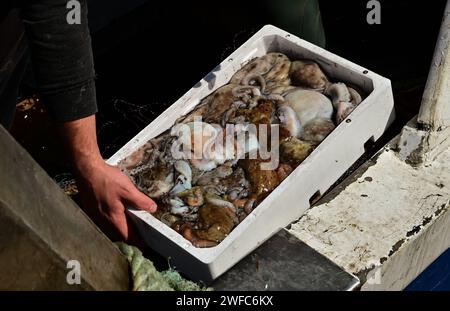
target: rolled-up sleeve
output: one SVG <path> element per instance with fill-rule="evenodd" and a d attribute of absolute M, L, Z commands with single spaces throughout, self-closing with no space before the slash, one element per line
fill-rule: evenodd
<path fill-rule="evenodd" d="M 81 19 L 79 24 L 68 24 L 67 16 L 71 9 L 67 7 L 68 0 L 31 0 L 22 6 L 22 18 L 30 47 L 32 62 L 40 92 L 44 103 L 55 120 L 61 122 L 74 120 L 89 116 L 97 112 L 97 107 L 95 85 L 95 75 L 90 36 L 87 17 L 87 5 L 86 0 L 77 0 L 80 4 L 80 13 Z"/>

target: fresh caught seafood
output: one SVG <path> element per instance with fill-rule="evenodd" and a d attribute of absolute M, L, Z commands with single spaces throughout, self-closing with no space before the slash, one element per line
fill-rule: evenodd
<path fill-rule="evenodd" d="M 303 141 L 295 137 L 290 137 L 280 142 L 280 155 L 282 162 L 291 164 L 295 166 L 297 165 L 307 158 L 307 157 L 314 149 L 314 145 L 306 141 Z"/>
<path fill-rule="evenodd" d="M 250 85 L 259 76 L 263 77 L 264 85 L 290 85 L 289 77 L 289 73 L 291 62 L 287 56 L 281 53 L 268 53 L 268 54 L 252 60 L 240 70 L 231 78 L 230 83 L 235 84 Z"/>
<path fill-rule="evenodd" d="M 286 55 L 279 53 L 269 53 L 249 62 L 233 75 L 229 83 L 221 87 L 203 99 L 194 110 L 181 118 L 169 130 L 145 143 L 142 147 L 117 165 L 127 173 L 141 191 L 157 201 L 159 209 L 154 216 L 186 238 L 196 247 L 214 247 L 226 238 L 237 225 L 242 221 L 313 152 L 316 147 L 363 101 L 363 95 L 353 86 L 349 86 L 340 81 L 331 81 L 317 63 L 311 60 L 290 60 Z"/>
<path fill-rule="evenodd" d="M 260 159 L 254 160 L 249 159 L 245 159 L 240 162 L 241 167 L 243 168 L 247 175 L 251 186 L 252 193 L 259 202 L 278 186 L 280 183 L 277 172 L 276 170 L 263 170 L 260 164 L 265 161 Z"/>
<path fill-rule="evenodd" d="M 186 239 L 192 242 L 194 246 L 201 248 L 215 246 L 223 240 L 232 230 L 235 225 L 233 218 L 235 217 L 229 209 L 218 206 L 208 203 L 199 209 L 198 229 L 193 229 L 190 225 L 186 224 L 181 227 L 181 233 Z"/>
<path fill-rule="evenodd" d="M 306 60 L 298 60 L 291 63 L 290 76 L 293 85 L 300 86 L 319 91 L 323 92 L 329 83 L 328 79 L 318 64 L 312 61 Z"/>

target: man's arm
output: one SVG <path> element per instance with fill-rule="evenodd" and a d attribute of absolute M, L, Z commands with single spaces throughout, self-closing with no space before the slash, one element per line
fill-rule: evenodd
<path fill-rule="evenodd" d="M 117 229 L 124 239 L 128 239 L 130 234 L 126 219 L 124 205 L 128 204 L 137 208 L 151 212 L 156 211 L 156 205 L 152 200 L 137 190 L 128 177 L 119 170 L 106 164 L 101 157 L 96 140 L 95 114 L 97 110 L 94 78 L 95 77 L 90 36 L 88 26 L 86 0 L 79 0 L 81 7 L 81 23 L 71 25 L 67 23 L 66 16 L 69 11 L 66 7 L 68 0 L 29 0 L 23 2 L 22 17 L 30 47 L 33 66 L 43 100 L 52 116 L 59 124 L 60 131 L 70 155 L 78 177 L 80 192 L 85 208 L 91 211 L 90 215 L 98 223 L 105 219 Z"/>
<path fill-rule="evenodd" d="M 83 203 L 91 212 L 94 218 L 99 217 L 96 222 L 101 222 L 105 220 L 113 224 L 123 238 L 127 240 L 130 236 L 125 213 L 125 205 L 128 204 L 139 209 L 152 213 L 156 211 L 156 205 L 152 200 L 137 189 L 126 175 L 125 175 L 117 168 L 107 165 L 101 157 L 97 144 L 95 126 L 95 116 L 88 117 L 74 121 L 66 122 L 61 125 L 61 132 L 65 141 L 75 167 Z"/>

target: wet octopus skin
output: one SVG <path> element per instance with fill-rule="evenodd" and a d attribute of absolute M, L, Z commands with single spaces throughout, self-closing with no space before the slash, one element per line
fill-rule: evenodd
<path fill-rule="evenodd" d="M 231 232 L 235 225 L 235 224 L 229 210 L 225 208 L 216 206 L 211 204 L 206 204 L 199 209 L 199 229 L 193 229 L 188 225 L 184 225 L 180 230 L 185 238 L 193 243 L 194 246 L 199 247 L 211 247 L 215 246 L 226 238 L 227 235 Z"/>
<path fill-rule="evenodd" d="M 208 166 L 210 160 L 184 160 L 181 164 L 167 156 L 168 139 L 155 138 L 155 144 L 147 143 L 146 147 L 123 165 L 125 171 L 146 161 L 153 163 L 154 172 L 143 170 L 129 175 L 140 180 L 141 190 L 149 189 L 149 185 L 156 187 L 162 194 L 155 192 L 168 209 L 173 211 L 176 215 L 164 211 L 158 212 L 159 218 L 182 235 L 196 247 L 213 247 L 225 239 L 234 228 L 241 221 L 293 171 L 335 127 L 334 121 L 339 122 L 361 102 L 362 98 L 358 91 L 339 82 L 335 83 L 331 82 L 317 63 L 308 60 L 290 61 L 286 55 L 279 53 L 269 53 L 249 62 L 231 78 L 230 83 L 219 88 L 201 101 L 199 105 L 190 113 L 178 119 L 177 123 L 190 124 L 200 117 L 205 124 L 217 124 L 223 128 L 229 123 L 241 126 L 248 124 L 269 126 L 285 122 L 289 126 L 280 128 L 280 162 L 277 168 L 272 170 L 261 170 L 261 165 L 268 161 L 257 158 L 235 160 L 227 158 Z M 303 99 L 308 92 L 315 92 L 315 98 L 322 96 L 323 107 L 328 106 L 321 114 L 305 114 L 303 105 L 297 106 L 295 101 Z M 340 114 L 332 121 L 335 108 Z M 171 167 L 166 173 L 159 165 Z M 166 188 L 172 183 L 174 187 L 169 193 Z M 296 91 L 301 95 L 298 100 L 294 95 Z M 313 102 L 310 109 L 316 109 Z M 139 157 L 147 160 L 139 162 Z M 296 117 L 302 122 L 296 123 Z M 151 152 L 158 152 L 157 156 Z"/>

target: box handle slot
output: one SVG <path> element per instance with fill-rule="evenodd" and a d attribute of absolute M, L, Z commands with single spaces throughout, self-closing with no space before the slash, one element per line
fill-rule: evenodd
<path fill-rule="evenodd" d="M 373 149 L 375 145 L 375 140 L 374 136 L 371 136 L 364 144 L 364 151 L 367 152 Z"/>
<path fill-rule="evenodd" d="M 318 190 L 310 197 L 309 201 L 310 207 L 314 205 L 316 203 L 317 203 L 322 196 L 321 192 L 322 191 Z"/>

